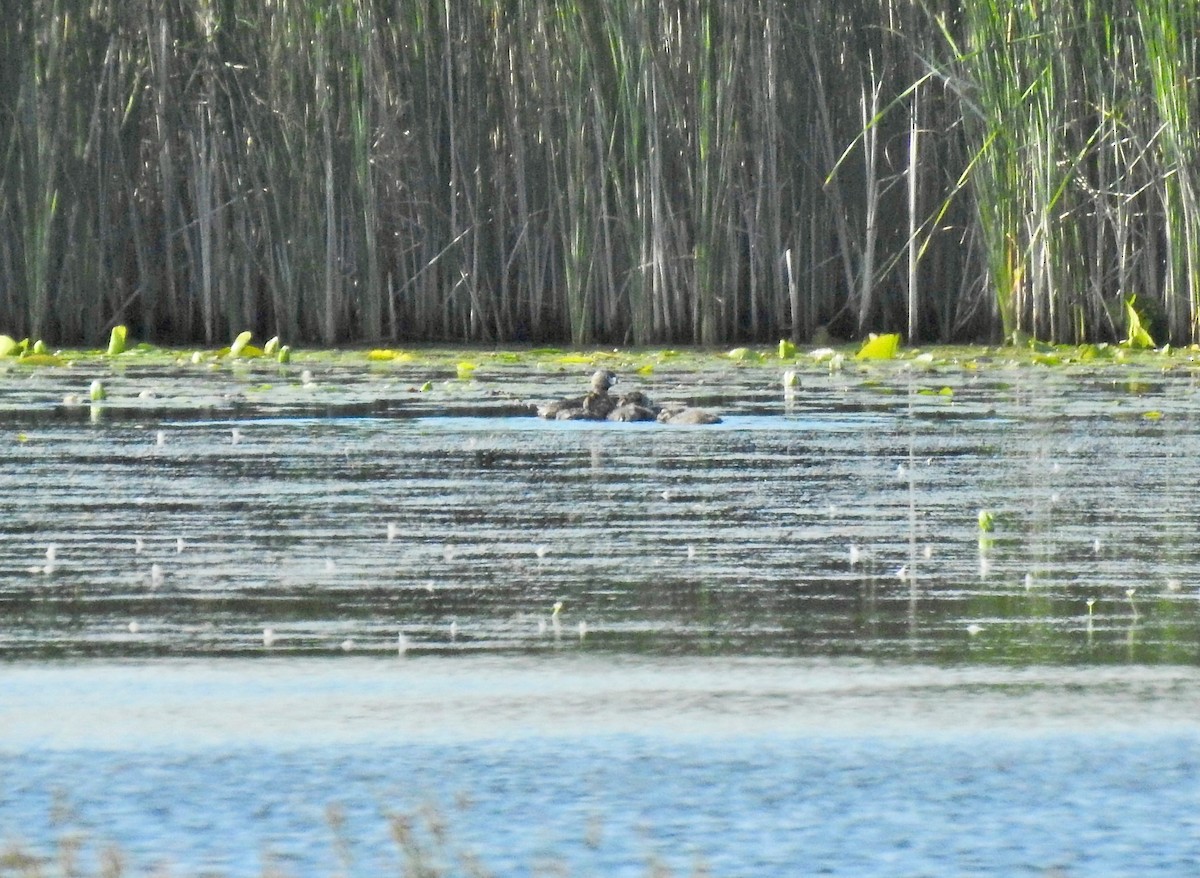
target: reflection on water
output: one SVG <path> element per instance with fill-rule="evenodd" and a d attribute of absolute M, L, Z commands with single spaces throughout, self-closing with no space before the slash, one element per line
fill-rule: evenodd
<path fill-rule="evenodd" d="M 76 655 L 194 655 L 397 650 L 401 631 L 410 650 L 471 652 L 580 648 L 621 653 L 852 655 L 901 658 L 1196 662 L 1197 656 L 1197 518 L 1190 462 L 1200 457 L 1191 379 L 1159 380 L 1156 398 L 1144 402 L 1096 381 L 1059 386 L 1062 376 L 1029 370 L 980 381 L 958 375 L 814 378 L 790 404 L 776 391 L 774 370 L 738 371 L 725 423 L 711 428 L 542 421 L 526 415 L 466 417 L 487 395 L 443 401 L 439 416 L 398 404 L 370 416 L 303 416 L 239 402 L 239 418 L 134 407 L 95 423 L 60 407 L 12 409 L 8 454 L 1 463 L 0 604 L 7 618 L 0 649 L 8 657 Z M 981 542 L 976 524 L 979 509 L 994 511 L 999 529 Z M 930 392 L 958 381 L 952 396 Z"/>
<path fill-rule="evenodd" d="M 683 875 L 700 863 L 716 875 L 849 874 L 1180 874 L 1200 856 L 1195 775 L 1200 631 L 1196 494 L 1200 399 L 1186 370 L 1115 383 L 1116 366 L 1092 373 L 1019 368 L 922 372 L 901 366 L 805 376 L 802 391 L 785 399 L 775 368 L 647 378 L 654 396 L 675 394 L 722 410 L 717 427 L 540 422 L 521 401 L 557 395 L 545 375 L 521 372 L 419 392 L 422 374 L 318 372 L 313 381 L 251 373 L 127 372 L 112 379 L 106 409 L 61 405 L 70 370 L 2 373 L 0 477 L 0 832 L 44 846 L 63 833 L 60 795 L 89 837 L 115 840 L 146 864 L 166 856 L 189 871 L 259 874 L 266 850 L 292 875 L 341 873 L 324 808 L 344 807 L 361 875 L 397 868 L 386 815 L 432 802 L 447 810 L 458 840 L 496 873 L 646 875 L 652 859 Z M 979 510 L 994 513 L 996 532 L 980 535 Z"/>

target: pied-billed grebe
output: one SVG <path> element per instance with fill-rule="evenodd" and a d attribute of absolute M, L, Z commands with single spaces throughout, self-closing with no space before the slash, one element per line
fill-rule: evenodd
<path fill-rule="evenodd" d="M 657 420 L 661 423 L 675 425 L 704 425 L 721 423 L 722 419 L 715 414 L 704 409 L 677 405 L 669 405 L 661 410 L 657 416 Z"/>
<path fill-rule="evenodd" d="M 644 421 L 655 421 L 661 408 L 651 401 L 645 393 L 635 390 L 622 395 L 618 401 L 616 406 L 608 416 L 608 420 L 625 422 Z"/>
<path fill-rule="evenodd" d="M 569 420 L 605 420 L 617 405 L 617 400 L 610 396 L 608 391 L 617 381 L 617 376 L 609 370 L 597 370 L 591 377 L 591 390 L 584 396 L 565 399 L 539 406 L 537 410 L 538 416 L 546 419 Z"/>

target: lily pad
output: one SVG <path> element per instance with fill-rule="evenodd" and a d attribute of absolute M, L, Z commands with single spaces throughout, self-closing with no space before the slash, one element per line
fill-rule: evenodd
<path fill-rule="evenodd" d="M 877 335 L 872 333 L 855 356 L 859 360 L 885 360 L 895 358 L 899 349 L 900 341 L 900 334 L 891 334 Z"/>
<path fill-rule="evenodd" d="M 126 347 L 127 329 L 126 325 L 118 325 L 113 327 L 110 334 L 110 338 L 107 350 L 108 356 L 115 356 L 124 352 Z"/>
<path fill-rule="evenodd" d="M 65 365 L 66 361 L 62 357 L 47 353 L 33 353 L 19 359 L 22 365 L 37 366 L 54 366 Z"/>
<path fill-rule="evenodd" d="M 229 353 L 230 357 L 249 356 L 251 354 L 246 354 L 245 351 L 252 337 L 251 331 L 242 331 L 236 338 L 230 346 Z M 258 355 L 261 356 L 262 352 L 258 349 Z"/>
<path fill-rule="evenodd" d="M 745 347 L 738 347 L 727 352 L 726 357 L 736 362 L 760 362 L 763 358 L 762 354 Z"/>

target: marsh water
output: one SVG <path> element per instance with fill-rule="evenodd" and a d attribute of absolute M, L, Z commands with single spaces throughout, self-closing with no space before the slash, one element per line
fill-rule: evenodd
<path fill-rule="evenodd" d="M 1200 466 L 1200 372 L 1184 359 L 1153 366 L 906 362 L 802 368 L 799 387 L 784 390 L 781 366 L 667 362 L 621 374 L 626 385 L 719 410 L 724 423 L 706 427 L 539 421 L 527 404 L 575 391 L 589 369 L 496 360 L 458 380 L 452 367 L 314 361 L 306 365 L 93 364 L 0 372 L 0 838 L 46 853 L 79 839 L 91 858 L 113 843 L 133 866 L 197 875 L 395 873 L 414 851 L 461 874 L 648 875 L 1192 874 L 1200 853 Z M 79 403 L 93 377 L 108 385 L 103 404 Z"/>

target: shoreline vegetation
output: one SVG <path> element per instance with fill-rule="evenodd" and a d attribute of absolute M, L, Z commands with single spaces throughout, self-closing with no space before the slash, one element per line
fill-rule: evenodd
<path fill-rule="evenodd" d="M 1119 343 L 1052 344 L 1016 334 L 1007 345 L 938 345 L 906 347 L 900 334 L 870 334 L 860 345 L 830 340 L 830 344 L 798 346 L 786 338 L 773 345 L 742 346 L 725 350 L 693 346 L 584 348 L 419 344 L 402 347 L 353 346 L 294 350 L 275 337 L 256 345 L 251 330 L 240 332 L 229 345 L 210 349 L 161 346 L 129 339 L 126 325 L 113 326 L 107 348 L 53 348 L 43 340 L 17 339 L 0 333 L 0 373 L 14 366 L 29 368 L 109 364 L 115 369 L 131 365 L 219 368 L 222 364 L 265 367 L 323 363 L 349 366 L 430 369 L 440 374 L 449 371 L 455 380 L 471 382 L 482 365 L 491 369 L 588 370 L 603 366 L 630 371 L 649 378 L 661 367 L 736 369 L 760 367 L 781 369 L 784 387 L 797 387 L 799 375 L 811 370 L 835 372 L 856 365 L 897 361 L 903 368 L 962 368 L 973 371 L 992 363 L 1008 366 L 1146 366 L 1163 369 L 1200 367 L 1200 344 L 1156 347 L 1131 312 L 1128 337 Z M 92 403 L 104 402 L 103 390 L 93 389 Z"/>
<path fill-rule="evenodd" d="M 597 4 L 535 0 L 471 0 L 465 3 L 154 1 L 34 0 L 15 6 L 0 33 L 0 326 L 16 336 L 95 346 L 118 324 L 157 344 L 214 346 L 243 329 L 305 345 L 466 344 L 729 345 L 901 333 L 911 344 L 1036 338 L 1075 345 L 1127 339 L 1131 314 L 1159 344 L 1200 342 L 1200 88 L 1196 52 L 1200 7 L 1178 0 L 1067 3 L 758 0 L 677 5 L 634 0 Z"/>

